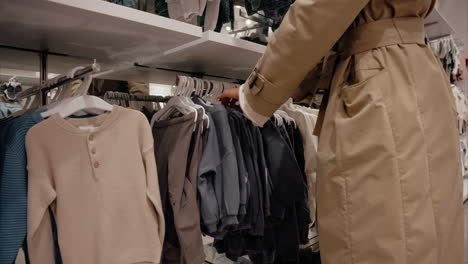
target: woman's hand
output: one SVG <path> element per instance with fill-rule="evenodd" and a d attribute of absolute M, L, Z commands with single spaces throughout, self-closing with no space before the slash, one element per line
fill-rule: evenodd
<path fill-rule="evenodd" d="M 239 88 L 231 88 L 233 89 L 228 89 L 223 92 L 223 93 L 218 96 L 218 99 L 232 99 L 239 100 Z"/>

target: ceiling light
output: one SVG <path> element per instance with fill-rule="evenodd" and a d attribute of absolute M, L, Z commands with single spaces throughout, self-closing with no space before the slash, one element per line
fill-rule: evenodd
<path fill-rule="evenodd" d="M 230 26 L 226 26 L 226 28 L 224 28 L 228 31 L 231 31 L 231 27 Z"/>
<path fill-rule="evenodd" d="M 241 9 L 241 7 L 242 6 L 238 5 L 233 6 L 238 9 Z"/>
<path fill-rule="evenodd" d="M 252 20 L 248 19 L 247 19 L 245 23 L 246 23 L 247 26 L 249 26 L 254 22 Z"/>

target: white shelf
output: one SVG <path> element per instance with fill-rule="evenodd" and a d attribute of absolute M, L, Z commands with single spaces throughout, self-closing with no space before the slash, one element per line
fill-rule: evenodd
<path fill-rule="evenodd" d="M 0 45 L 35 50 L 47 49 L 52 53 L 57 53 L 86 59 L 88 65 L 92 62 L 91 58 L 95 58 L 103 66 L 103 70 L 118 69 L 113 73 L 119 73 L 123 76 L 138 76 L 139 69 L 131 68 L 125 69 L 126 65 L 131 66 L 135 62 L 142 64 L 177 70 L 196 72 L 245 80 L 265 50 L 264 46 L 215 32 L 202 32 L 201 28 L 196 26 L 100 0 L 0 0 Z M 37 65 L 37 57 L 28 57 L 12 64 L 24 64 L 26 68 Z M 12 52 L 11 56 L 0 58 L 0 67 L 11 65 L 15 57 Z M 150 71 L 144 71 L 147 77 Z"/>
<path fill-rule="evenodd" d="M 245 80 L 265 50 L 264 46 L 214 32 L 202 32 L 200 27 L 99 0 L 2 0 L 0 4 L 0 45 L 36 50 L 47 49 L 51 52 L 86 58 L 96 58 L 98 62 L 109 67 L 102 67 L 106 70 L 118 65 L 131 65 L 135 62 L 158 67 L 186 71 L 203 73 Z M 440 14 L 436 8 L 426 20 L 426 29 L 429 39 L 452 34 L 454 30 Z M 4 56 L 0 61 L 0 65 L 6 60 Z M 133 73 L 139 70 L 129 69 Z M 34 66 L 38 62 L 34 58 Z"/>
<path fill-rule="evenodd" d="M 177 21 L 99 0 L 9 0 L 0 2 L 0 45 L 39 50 L 47 49 L 51 52 L 96 59 L 103 62 L 126 62 L 135 61 L 171 49 L 198 39 L 203 35 L 200 27 Z"/>
<path fill-rule="evenodd" d="M 219 33 L 210 31 L 203 33 L 203 38 L 165 52 L 158 58 L 152 61 L 141 64 L 148 64 L 157 67 L 175 69 L 185 71 L 204 73 L 212 75 L 222 76 L 237 79 L 246 79 L 255 66 L 258 60 L 262 55 L 266 48 L 265 46 Z"/>
<path fill-rule="evenodd" d="M 454 34 L 455 32 L 454 30 L 448 22 L 441 14 L 437 8 L 434 8 L 434 9 L 431 13 L 426 19 L 425 21 L 425 25 L 426 33 L 429 39 L 433 39 L 442 37 Z"/>

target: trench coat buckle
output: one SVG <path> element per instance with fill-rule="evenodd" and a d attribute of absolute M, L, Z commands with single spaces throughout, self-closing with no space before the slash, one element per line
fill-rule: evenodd
<path fill-rule="evenodd" d="M 259 69 L 255 68 L 248 78 L 247 83 L 252 94 L 255 95 L 259 94 L 263 88 L 264 86 L 264 82 L 260 75 L 259 76 L 258 70 Z"/>

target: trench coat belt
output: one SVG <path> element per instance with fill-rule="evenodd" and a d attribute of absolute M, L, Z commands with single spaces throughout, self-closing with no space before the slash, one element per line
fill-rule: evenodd
<path fill-rule="evenodd" d="M 324 60 L 318 90 L 325 90 L 325 91 L 314 133 L 319 137 L 323 123 L 327 106 L 333 77 L 336 64 L 340 59 L 374 49 L 392 45 L 407 44 L 416 44 L 425 45 L 424 20 L 419 17 L 400 17 L 396 18 L 379 20 L 351 28 L 345 33 L 337 45 L 337 52 L 329 54 Z"/>

